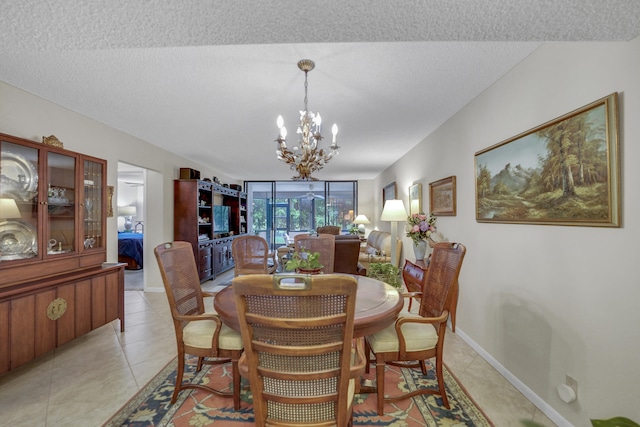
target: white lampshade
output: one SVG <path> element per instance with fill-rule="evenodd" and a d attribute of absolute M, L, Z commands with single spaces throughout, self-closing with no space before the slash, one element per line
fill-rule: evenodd
<path fill-rule="evenodd" d="M 383 221 L 405 221 L 408 216 L 402 200 L 393 199 L 386 201 L 382 212 L 380 220 Z"/>
<path fill-rule="evenodd" d="M 121 216 L 135 216 L 136 214 L 136 207 L 134 206 L 123 206 L 118 208 L 118 215 Z"/>
<path fill-rule="evenodd" d="M 358 214 L 360 215 L 357 215 L 353 222 L 355 224 L 370 224 L 370 222 L 366 216 L 367 215 L 362 214 Z"/>
<path fill-rule="evenodd" d="M 364 234 L 366 230 L 364 224 L 370 224 L 370 222 L 367 217 L 363 214 L 358 214 L 360 215 L 357 215 L 353 222 L 353 223 L 358 225 L 358 231 L 360 234 Z"/>
<path fill-rule="evenodd" d="M 406 221 L 408 215 L 402 201 L 395 199 L 385 201 L 385 203 L 381 217 L 381 221 L 391 221 L 391 264 L 398 267 L 398 262 L 396 246 L 397 232 L 397 221 Z"/>
<path fill-rule="evenodd" d="M 0 201 L 0 218 L 3 219 L 16 218 L 20 218 L 21 214 L 16 202 L 14 199 L 2 198 Z"/>

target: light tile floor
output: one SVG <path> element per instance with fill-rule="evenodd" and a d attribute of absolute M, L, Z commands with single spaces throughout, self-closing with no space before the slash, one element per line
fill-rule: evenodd
<path fill-rule="evenodd" d="M 102 425 L 176 355 L 174 332 L 166 296 L 162 293 L 152 293 L 140 291 L 125 291 L 126 333 L 120 333 L 117 320 L 77 339 L 0 378 L 0 427 L 20 427 L 89 427 Z M 555 425 L 461 339 L 455 333 L 447 333 L 445 349 L 445 362 L 475 400 L 497 427 L 521 427 L 519 420 L 530 419 L 551 427 Z M 205 290 L 213 291 L 222 283 L 228 283 L 234 274 L 230 271 L 202 285 Z"/>

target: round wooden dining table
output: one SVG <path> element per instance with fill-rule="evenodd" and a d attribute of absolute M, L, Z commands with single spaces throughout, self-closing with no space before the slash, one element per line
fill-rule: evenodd
<path fill-rule="evenodd" d="M 354 337 L 365 336 L 380 331 L 394 322 L 403 307 L 403 299 L 397 289 L 381 281 L 364 276 L 354 275 L 358 282 L 354 320 Z M 240 326 L 237 314 L 234 292 L 231 285 L 216 294 L 213 302 L 215 311 L 217 312 L 223 323 L 235 330 L 240 331 Z"/>

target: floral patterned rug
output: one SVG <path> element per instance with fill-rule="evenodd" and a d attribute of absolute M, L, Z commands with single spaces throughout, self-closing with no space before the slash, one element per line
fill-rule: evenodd
<path fill-rule="evenodd" d="M 244 380 L 241 394 L 242 403 L 240 411 L 234 411 L 232 400 L 198 390 L 186 390 L 181 392 L 176 403 L 171 405 L 170 400 L 173 392 L 177 362 L 174 358 L 162 371 L 107 422 L 104 427 L 126 426 L 130 427 L 155 426 L 188 427 L 253 425 L 253 414 L 250 388 Z M 385 414 L 378 417 L 376 409 L 376 396 L 372 394 L 356 394 L 353 419 L 354 425 L 408 427 L 417 426 L 454 427 L 494 426 L 445 366 L 444 376 L 451 409 L 443 408 L 440 396 L 423 395 L 385 406 Z M 393 390 L 406 390 L 418 387 L 437 387 L 434 369 L 430 369 L 427 376 L 423 376 L 419 369 L 387 367 L 386 380 L 387 394 L 394 394 Z M 185 379 L 195 377 L 196 381 L 209 384 L 216 388 L 229 390 L 231 381 L 230 365 L 206 366 L 199 372 L 195 372 L 195 358 L 190 364 Z M 375 368 L 365 378 L 374 378 Z"/>

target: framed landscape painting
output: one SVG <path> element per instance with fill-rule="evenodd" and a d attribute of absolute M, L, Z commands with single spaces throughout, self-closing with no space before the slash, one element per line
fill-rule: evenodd
<path fill-rule="evenodd" d="M 429 193 L 430 213 L 436 216 L 456 216 L 456 176 L 451 176 L 429 184 Z"/>
<path fill-rule="evenodd" d="M 393 182 L 383 188 L 382 192 L 382 196 L 383 208 L 386 201 L 389 200 L 396 199 L 397 189 L 396 184 L 397 183 Z"/>
<path fill-rule="evenodd" d="M 618 150 L 617 92 L 475 154 L 476 221 L 485 222 L 614 227 L 620 227 L 620 174 Z"/>

